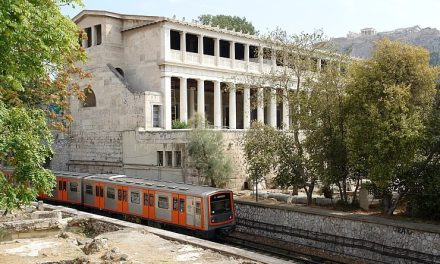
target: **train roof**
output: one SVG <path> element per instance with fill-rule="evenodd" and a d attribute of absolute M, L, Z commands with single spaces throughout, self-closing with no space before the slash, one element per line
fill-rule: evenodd
<path fill-rule="evenodd" d="M 53 173 L 58 176 L 63 176 L 71 178 L 80 178 L 86 180 L 98 180 L 104 182 L 116 184 L 120 184 L 125 186 L 144 187 L 160 191 L 173 191 L 185 194 L 198 195 L 204 194 L 208 194 L 220 191 L 228 191 L 225 189 L 221 189 L 212 187 L 205 185 L 201 186 L 182 182 L 176 182 L 152 179 L 138 177 L 134 177 L 125 175 L 117 174 L 98 174 L 82 173 L 74 172 L 58 171 Z"/>

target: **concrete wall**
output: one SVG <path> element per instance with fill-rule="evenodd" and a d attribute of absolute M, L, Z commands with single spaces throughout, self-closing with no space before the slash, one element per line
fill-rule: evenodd
<path fill-rule="evenodd" d="M 236 213 L 238 220 L 237 230 L 242 232 L 261 236 L 278 241 L 283 241 L 286 246 L 290 243 L 315 249 L 308 253 L 319 251 L 327 252 L 329 256 L 333 254 L 363 259 L 367 263 L 440 263 L 440 228 L 435 225 L 413 223 L 376 217 L 351 215 L 347 213 L 316 209 L 257 204 L 253 202 L 236 201 Z"/>

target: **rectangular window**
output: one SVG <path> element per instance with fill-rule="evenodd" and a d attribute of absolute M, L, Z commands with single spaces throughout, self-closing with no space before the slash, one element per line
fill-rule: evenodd
<path fill-rule="evenodd" d="M 230 58 L 230 42 L 225 40 L 220 40 L 220 57 L 226 58 Z"/>
<path fill-rule="evenodd" d="M 176 211 L 178 210 L 178 199 L 177 198 L 173 198 L 173 210 Z"/>
<path fill-rule="evenodd" d="M 147 193 L 144 193 L 144 206 L 148 206 L 149 205 L 149 201 L 148 197 L 149 197 Z"/>
<path fill-rule="evenodd" d="M 70 191 L 73 192 L 78 192 L 78 183 L 76 182 L 71 182 L 69 183 Z"/>
<path fill-rule="evenodd" d="M 149 194 L 149 206 L 154 206 L 154 195 L 153 194 Z"/>
<path fill-rule="evenodd" d="M 152 122 L 153 127 L 160 127 L 160 111 L 161 113 L 160 108 L 162 106 L 158 105 L 153 105 L 153 109 Z"/>
<path fill-rule="evenodd" d="M 58 184 L 58 190 L 61 191 L 63 190 L 63 181 L 59 181 Z"/>
<path fill-rule="evenodd" d="M 175 166 L 178 167 L 182 167 L 182 163 L 181 159 L 182 159 L 181 151 L 175 151 Z"/>
<path fill-rule="evenodd" d="M 163 151 L 157 151 L 157 166 L 162 166 L 164 165 L 163 160 Z"/>
<path fill-rule="evenodd" d="M 180 50 L 180 38 L 181 36 L 180 32 L 172 30 L 170 30 L 170 48 L 174 50 Z"/>
<path fill-rule="evenodd" d="M 185 212 L 185 200 L 181 198 L 180 201 L 179 207 L 179 211 L 182 213 Z"/>
<path fill-rule="evenodd" d="M 140 196 L 139 192 L 135 191 L 135 192 L 133 191 L 131 192 L 130 193 L 130 197 L 131 203 L 136 204 L 140 204 Z"/>
<path fill-rule="evenodd" d="M 115 189 L 111 187 L 107 187 L 107 198 L 111 199 L 115 199 Z"/>
<path fill-rule="evenodd" d="M 93 195 L 93 189 L 92 185 L 86 185 L 86 188 L 85 193 L 89 195 Z"/>
<path fill-rule="evenodd" d="M 84 30 L 87 36 L 87 40 L 85 49 L 86 48 L 91 47 L 92 45 L 92 31 L 90 27 L 89 28 L 85 28 Z"/>
<path fill-rule="evenodd" d="M 201 213 L 201 203 L 200 202 L 196 202 L 195 214 L 198 215 L 202 214 Z"/>
<path fill-rule="evenodd" d="M 102 38 L 101 25 L 99 24 L 100 25 L 95 25 L 96 39 L 97 37 L 96 41 L 96 45 L 100 45 L 102 42 Z"/>
<path fill-rule="evenodd" d="M 169 209 L 169 201 L 168 197 L 164 196 L 159 196 L 158 199 L 158 207 L 164 209 Z"/>
<path fill-rule="evenodd" d="M 198 53 L 198 36 L 194 34 L 187 33 L 186 36 L 186 50 L 187 52 Z"/>
<path fill-rule="evenodd" d="M 118 189 L 118 200 L 121 201 L 122 201 L 122 190 L 120 189 Z"/>
<path fill-rule="evenodd" d="M 166 158 L 166 166 L 171 167 L 172 167 L 172 151 L 167 151 L 165 152 Z"/>

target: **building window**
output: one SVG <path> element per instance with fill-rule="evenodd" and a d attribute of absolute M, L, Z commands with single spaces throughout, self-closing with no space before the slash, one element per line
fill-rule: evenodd
<path fill-rule="evenodd" d="M 124 76 L 124 72 L 121 68 L 117 67 L 115 69 L 123 78 Z"/>
<path fill-rule="evenodd" d="M 169 201 L 168 197 L 159 195 L 158 200 L 158 208 L 167 209 L 169 209 Z"/>
<path fill-rule="evenodd" d="M 108 187 L 107 190 L 107 198 L 111 199 L 115 199 L 115 189 L 111 187 Z"/>
<path fill-rule="evenodd" d="M 161 106 L 159 105 L 153 105 L 153 112 L 152 119 L 153 127 L 160 127 L 160 118 Z"/>
<path fill-rule="evenodd" d="M 93 187 L 90 185 L 86 185 L 86 189 L 85 193 L 89 195 L 93 195 Z"/>
<path fill-rule="evenodd" d="M 96 107 L 96 98 L 94 93 L 92 89 L 89 88 L 85 88 L 87 89 L 84 89 L 85 100 L 83 102 L 83 107 Z"/>
<path fill-rule="evenodd" d="M 208 37 L 204 37 L 203 40 L 203 52 L 205 55 L 209 55 L 214 56 L 214 49 L 215 43 L 213 38 Z"/>
<path fill-rule="evenodd" d="M 252 62 L 258 62 L 258 55 L 259 57 L 258 51 L 258 47 L 256 46 L 250 45 L 249 48 L 249 60 Z"/>
<path fill-rule="evenodd" d="M 187 52 L 198 53 L 198 36 L 196 35 L 187 33 L 186 36 L 186 50 Z"/>
<path fill-rule="evenodd" d="M 86 48 L 91 47 L 92 45 L 92 30 L 89 26 L 89 28 L 85 28 L 84 30 L 87 36 L 87 40 L 85 49 Z"/>
<path fill-rule="evenodd" d="M 229 58 L 230 58 L 230 43 L 229 41 L 221 40 L 220 41 L 220 57 Z"/>
<path fill-rule="evenodd" d="M 95 27 L 96 37 L 96 45 L 100 45 L 102 42 L 102 32 L 101 28 L 102 28 L 100 24 L 98 25 L 93 26 Z"/>
<path fill-rule="evenodd" d="M 166 166 L 171 167 L 172 167 L 172 151 L 166 151 L 165 154 L 166 158 L 165 156 L 166 160 Z"/>
<path fill-rule="evenodd" d="M 71 182 L 69 183 L 70 187 L 70 191 L 73 192 L 77 192 L 78 190 L 78 183 L 76 182 Z"/>
<path fill-rule="evenodd" d="M 140 196 L 139 192 L 135 191 L 137 192 L 132 191 L 131 193 L 130 191 L 130 199 L 131 203 L 136 204 L 140 204 Z"/>
<path fill-rule="evenodd" d="M 157 166 L 162 166 L 164 165 L 163 160 L 163 151 L 157 151 Z"/>
<path fill-rule="evenodd" d="M 245 54 L 244 55 L 245 48 L 244 44 L 240 43 L 235 43 L 235 59 L 238 60 L 244 60 Z"/>
<path fill-rule="evenodd" d="M 173 30 L 171 30 L 170 33 L 170 48 L 174 50 L 179 50 L 181 49 L 180 44 L 180 32 Z"/>
<path fill-rule="evenodd" d="M 181 151 L 176 151 L 175 154 L 175 166 L 178 167 L 182 167 L 182 163 L 181 159 L 182 159 Z"/>

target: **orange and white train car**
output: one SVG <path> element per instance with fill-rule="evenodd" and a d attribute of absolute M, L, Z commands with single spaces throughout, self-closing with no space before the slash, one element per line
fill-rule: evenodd
<path fill-rule="evenodd" d="M 155 180 L 110 174 L 93 174 L 70 172 L 54 172 L 57 179 L 57 186 L 53 189 L 52 197 L 42 196 L 40 198 L 66 203 L 75 204 L 119 214 L 135 216 L 152 222 L 176 226 L 197 231 L 204 236 L 212 237 L 219 233 L 228 233 L 233 230 L 235 222 L 234 213 L 233 193 L 229 190 L 189 184 Z"/>

